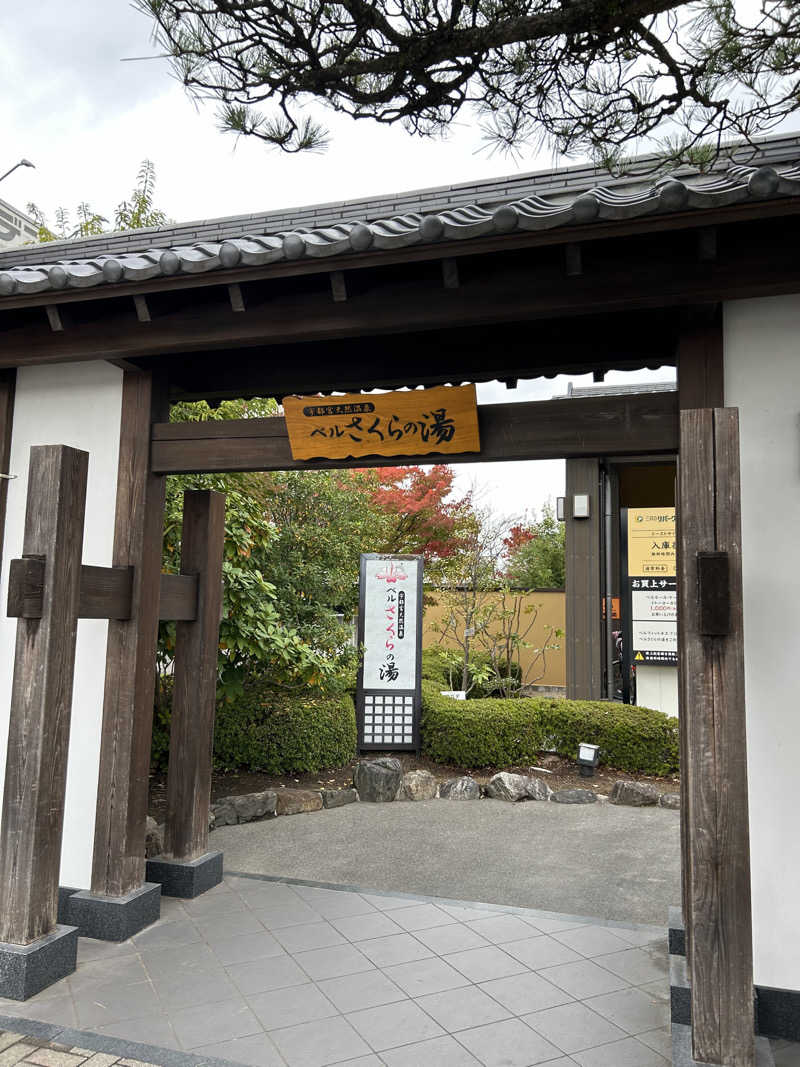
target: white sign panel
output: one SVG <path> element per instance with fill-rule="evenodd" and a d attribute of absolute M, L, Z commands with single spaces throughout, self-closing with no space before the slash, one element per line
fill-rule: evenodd
<path fill-rule="evenodd" d="M 414 556 L 387 556 L 363 554 L 361 564 L 359 643 L 364 647 L 358 689 L 359 748 L 418 748 L 418 733 L 421 639 L 422 558 Z"/>
<path fill-rule="evenodd" d="M 412 690 L 416 684 L 417 658 L 417 581 L 419 561 L 367 558 L 365 565 L 364 615 L 364 661 L 363 676 L 365 689 L 398 690 Z"/>

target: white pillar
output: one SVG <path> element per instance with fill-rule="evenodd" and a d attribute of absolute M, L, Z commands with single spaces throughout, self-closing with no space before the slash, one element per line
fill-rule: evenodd
<path fill-rule="evenodd" d="M 4 782 L 16 624 L 6 616 L 9 559 L 21 555 L 26 500 L 29 450 L 32 445 L 65 444 L 90 452 L 83 559 L 84 564 L 111 566 L 121 411 L 122 371 L 105 362 L 91 362 L 31 367 L 18 369 L 9 471 L 17 477 L 9 483 L 0 586 L 0 798 Z M 108 623 L 102 620 L 80 620 L 78 627 L 60 885 L 89 889 L 97 790 L 107 631 Z"/>
<path fill-rule="evenodd" d="M 797 799 L 800 747 L 800 557 L 800 295 L 731 302 L 725 305 L 724 326 L 725 403 L 740 410 L 743 579 L 750 831 L 755 983 L 800 992 L 800 834 Z"/>

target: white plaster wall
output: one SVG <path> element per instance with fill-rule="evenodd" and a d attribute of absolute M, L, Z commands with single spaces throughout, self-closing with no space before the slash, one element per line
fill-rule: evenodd
<path fill-rule="evenodd" d="M 724 308 L 725 403 L 740 409 L 745 653 L 751 863 L 752 869 L 755 983 L 800 991 L 800 823 L 797 800 L 800 748 L 800 493 L 800 295 L 732 302 Z"/>
<path fill-rule="evenodd" d="M 658 710 L 673 717 L 678 717 L 678 686 L 677 667 L 647 664 L 639 664 L 636 668 L 636 705 Z"/>
<path fill-rule="evenodd" d="M 104 362 L 21 368 L 18 372 L 9 470 L 18 477 L 10 482 L 0 582 L 0 605 L 6 605 L 9 560 L 22 552 L 29 452 L 31 445 L 65 444 L 89 451 L 89 462 L 83 564 L 111 566 L 121 411 L 122 371 Z M 108 622 L 100 620 L 80 620 L 78 628 L 60 884 L 89 889 L 95 817 Z M 0 794 L 4 782 L 16 624 L 0 610 Z"/>

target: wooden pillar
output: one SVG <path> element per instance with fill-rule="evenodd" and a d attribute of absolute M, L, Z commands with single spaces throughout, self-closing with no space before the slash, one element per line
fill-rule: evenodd
<path fill-rule="evenodd" d="M 0 370 L 0 567 L 2 566 L 3 546 L 8 488 L 8 480 L 1 475 L 10 474 L 9 469 L 16 375 L 16 370 Z"/>
<path fill-rule="evenodd" d="M 0 941 L 23 946 L 53 931 L 57 920 L 59 878 L 80 585 L 88 461 L 88 453 L 59 445 L 33 447 L 31 453 L 23 549 L 23 556 L 36 561 L 42 597 L 39 616 L 18 619 L 0 846 Z"/>
<path fill-rule="evenodd" d="M 194 621 L 177 622 L 173 697 L 171 721 L 165 838 L 165 855 L 177 860 L 192 860 L 208 851 L 208 816 L 210 803 L 214 718 L 216 697 L 220 615 L 222 600 L 221 572 L 224 542 L 225 496 L 211 491 L 189 491 L 184 493 L 184 503 L 181 554 L 181 574 L 197 575 L 197 613 Z"/>
<path fill-rule="evenodd" d="M 690 938 L 689 972 L 692 1004 L 693 1053 L 696 1060 L 731 1067 L 752 1067 L 755 1061 L 743 642 L 738 413 L 736 409 L 682 410 L 680 418 L 679 497 L 679 663 L 680 713 L 684 734 L 681 768 L 685 802 L 685 919 Z"/>
<path fill-rule="evenodd" d="M 677 344 L 676 363 L 679 410 L 724 408 L 724 355 L 722 309 L 721 305 L 686 309 Z M 682 903 L 685 927 L 687 956 L 691 955 L 691 933 L 686 906 L 691 893 L 689 882 L 691 870 L 689 859 L 689 812 L 688 779 L 682 774 L 681 785 Z M 684 715 L 679 717 L 680 753 L 687 753 L 689 743 Z M 680 507 L 676 518 L 680 521 Z"/>
<path fill-rule="evenodd" d="M 603 642 L 601 588 L 601 562 L 600 467 L 597 458 L 566 460 L 566 623 L 565 621 L 567 699 L 603 699 Z M 572 502 L 575 494 L 588 494 L 591 515 L 585 519 L 573 519 Z"/>
<path fill-rule="evenodd" d="M 150 473 L 149 454 L 152 423 L 169 417 L 165 385 L 149 372 L 128 370 L 124 372 L 119 464 L 113 554 L 114 567 L 133 567 L 131 619 L 109 621 L 104 702 L 91 892 L 111 896 L 123 896 L 144 884 L 145 840 L 154 695 L 165 491 L 165 477 Z"/>

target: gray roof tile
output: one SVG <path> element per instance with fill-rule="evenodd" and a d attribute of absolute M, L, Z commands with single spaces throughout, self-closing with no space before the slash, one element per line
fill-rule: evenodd
<path fill-rule="evenodd" d="M 149 279 L 153 277 L 267 263 L 287 259 L 340 257 L 369 248 L 390 249 L 425 243 L 459 240 L 520 230 L 534 231 L 598 220 L 623 219 L 687 210 L 701 210 L 742 202 L 800 195 L 800 135 L 764 138 L 757 150 L 734 149 L 725 164 L 706 176 L 682 167 L 666 179 L 656 180 L 634 176 L 615 180 L 588 165 L 413 191 L 400 194 L 207 220 L 196 220 L 165 227 L 108 234 L 88 239 L 28 246 L 0 254 L 0 297 Z"/>

